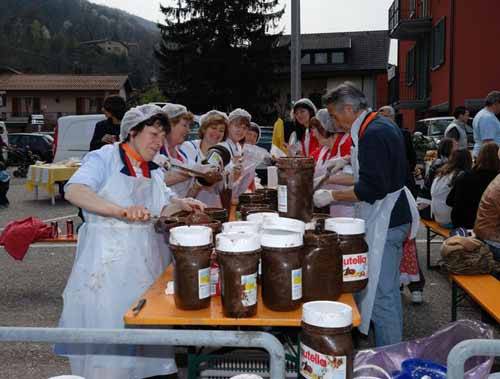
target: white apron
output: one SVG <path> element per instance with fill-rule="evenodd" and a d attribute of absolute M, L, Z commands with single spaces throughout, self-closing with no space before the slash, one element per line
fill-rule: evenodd
<path fill-rule="evenodd" d="M 330 206 L 330 215 L 333 217 L 354 217 L 355 215 L 354 204 L 347 202 L 341 202 L 333 201 Z M 322 160 L 328 155 L 330 149 L 327 147 L 323 147 L 320 152 L 315 166 L 314 177 L 317 178 L 326 174 L 327 172 L 327 163 L 329 159 Z M 339 185 L 333 184 L 325 184 L 320 188 L 331 190 L 344 190 L 350 187 L 348 186 Z M 339 153 L 334 157 L 329 157 L 332 159 L 340 158 L 340 153 Z M 339 147 L 339 152 L 340 152 L 340 145 Z"/>
<path fill-rule="evenodd" d="M 177 146 L 174 148 L 177 152 L 179 159 L 170 155 L 167 144 L 166 144 L 159 154 L 166 156 L 170 161 L 171 163 L 185 165 L 186 163 L 189 165 L 188 157 L 182 149 Z M 168 187 L 175 192 L 179 198 L 185 198 L 189 190 L 194 183 L 194 179 L 190 177 L 183 181 L 170 186 Z M 172 171 L 177 171 L 173 167 Z"/>
<path fill-rule="evenodd" d="M 123 316 L 164 270 L 170 261 L 170 252 L 161 235 L 154 232 L 151 222 L 142 222 L 131 223 L 116 219 L 85 212 L 85 222 L 80 229 L 75 262 L 63 295 L 64 306 L 59 326 L 66 328 L 104 328 L 119 329 L 124 327 Z M 73 374 L 82 376 L 87 379 L 142 378 L 173 373 L 177 371 L 171 347 L 102 345 L 103 346 L 56 344 L 56 354 L 69 355 Z M 144 205 L 155 215 L 159 215 L 160 211 L 169 202 L 170 194 L 163 181 L 163 175 L 160 169 L 151 171 L 151 178 L 128 176 L 120 172 L 123 166 L 118 149 L 118 145 L 115 145 L 112 168 L 107 181 L 97 195 L 122 207 L 137 205 Z"/>
<path fill-rule="evenodd" d="M 357 301 L 361 314 L 361 324 L 359 327 L 360 332 L 366 335 L 368 334 L 377 289 L 379 280 L 384 249 L 390 222 L 392 211 L 402 191 L 405 191 L 412 217 L 410 239 L 415 238 L 419 227 L 419 215 L 415 200 L 408 188 L 404 187 L 394 192 L 386 195 L 386 197 L 371 204 L 364 202 L 357 203 L 357 216 L 365 220 L 366 226 L 366 239 L 369 249 L 368 258 L 369 256 L 368 284 L 366 288 L 357 295 Z M 356 183 L 359 179 L 359 164 L 358 157 L 360 122 L 354 124 L 351 130 L 351 137 L 353 142 L 351 162 Z M 360 116 L 361 119 L 365 119 L 366 113 Z"/>

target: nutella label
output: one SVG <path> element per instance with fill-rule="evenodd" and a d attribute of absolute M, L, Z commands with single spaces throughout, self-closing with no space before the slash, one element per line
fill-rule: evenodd
<path fill-rule="evenodd" d="M 363 280 L 368 278 L 368 257 L 367 253 L 360 253 L 362 254 L 343 255 L 343 281 L 346 282 Z"/>
<path fill-rule="evenodd" d="M 198 270 L 198 285 L 199 299 L 204 299 L 210 297 L 210 268 L 206 268 Z"/>
<path fill-rule="evenodd" d="M 334 356 L 322 354 L 301 343 L 300 345 L 301 349 L 300 364 L 300 374 L 307 379 L 347 379 L 347 356 Z"/>
<path fill-rule="evenodd" d="M 285 185 L 279 185 L 277 186 L 278 196 L 278 211 L 281 212 L 286 212 L 288 211 L 287 198 L 287 186 Z"/>
<path fill-rule="evenodd" d="M 241 275 L 241 285 L 244 290 L 242 301 L 243 306 L 254 306 L 257 302 L 257 273 L 249 275 Z"/>
<path fill-rule="evenodd" d="M 211 296 L 215 296 L 219 294 L 217 288 L 218 290 L 219 282 L 219 267 L 212 266 L 210 269 L 210 292 Z"/>
<path fill-rule="evenodd" d="M 292 270 L 291 273 L 291 285 L 292 290 L 291 292 L 293 301 L 298 300 L 302 298 L 302 268 L 298 268 L 300 269 Z"/>

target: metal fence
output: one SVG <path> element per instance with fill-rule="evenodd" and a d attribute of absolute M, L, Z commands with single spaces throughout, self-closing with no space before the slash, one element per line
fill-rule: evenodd
<path fill-rule="evenodd" d="M 285 352 L 283 346 L 276 337 L 268 333 L 260 332 L 225 331 L 187 330 L 164 330 L 150 329 L 146 330 L 118 329 L 86 329 L 52 328 L 10 327 L 0 327 L 0 342 L 58 343 L 77 343 L 143 345 L 190 346 L 209 346 L 246 347 L 261 348 L 269 352 L 270 362 L 270 379 L 283 379 L 285 375 Z"/>

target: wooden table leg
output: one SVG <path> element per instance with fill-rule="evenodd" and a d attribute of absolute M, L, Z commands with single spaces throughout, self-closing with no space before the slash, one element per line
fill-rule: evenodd
<path fill-rule="evenodd" d="M 451 320 L 452 322 L 456 321 L 457 317 L 458 294 L 458 287 L 454 280 L 452 280 L 452 290 L 451 309 Z"/>
<path fill-rule="evenodd" d="M 426 250 L 427 264 L 427 269 L 430 270 L 431 268 L 430 258 L 431 252 L 431 234 L 430 229 L 427 225 L 426 228 L 426 232 L 427 236 L 426 243 L 427 252 Z"/>

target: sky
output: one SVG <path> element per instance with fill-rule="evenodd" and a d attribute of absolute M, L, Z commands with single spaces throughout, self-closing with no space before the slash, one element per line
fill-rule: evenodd
<path fill-rule="evenodd" d="M 382 30 L 388 28 L 388 9 L 394 0 L 301 0 L 301 33 L 339 32 L 369 30 Z M 159 8 L 160 1 L 164 6 L 173 0 L 91 0 L 91 2 L 121 9 L 133 14 L 155 22 L 162 22 L 162 15 Z M 282 24 L 285 33 L 290 33 L 291 16 L 290 12 L 291 0 L 281 0 L 281 4 L 286 6 L 285 13 L 282 19 Z M 392 42 L 390 62 L 394 64 L 395 54 L 395 46 Z"/>

